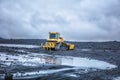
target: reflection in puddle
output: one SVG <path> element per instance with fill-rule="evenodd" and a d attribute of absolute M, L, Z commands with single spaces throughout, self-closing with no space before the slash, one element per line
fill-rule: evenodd
<path fill-rule="evenodd" d="M 65 57 L 61 56 L 57 56 L 51 57 L 53 56 L 47 56 L 49 57 L 44 58 L 46 57 L 41 57 L 41 61 L 44 61 L 45 65 L 46 63 L 50 64 L 63 65 L 76 67 L 89 68 L 105 69 L 109 69 L 117 67 L 116 66 L 112 64 L 102 61 L 92 59 L 77 57 L 71 57 L 69 56 Z"/>

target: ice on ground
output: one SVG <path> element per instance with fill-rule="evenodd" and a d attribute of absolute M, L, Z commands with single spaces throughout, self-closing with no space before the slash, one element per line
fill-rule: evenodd
<path fill-rule="evenodd" d="M 112 80 L 120 80 L 120 77 L 117 77 Z"/>
<path fill-rule="evenodd" d="M 21 77 L 25 79 L 26 78 L 31 78 L 38 77 L 42 75 L 55 73 L 63 71 L 72 70 L 77 69 L 75 68 L 61 68 L 63 69 L 58 69 L 48 70 L 44 70 L 31 72 L 19 73 L 20 72 L 13 74 L 13 78 L 15 79 L 19 79 L 20 78 L 21 80 Z"/>
<path fill-rule="evenodd" d="M 81 51 L 91 51 L 93 49 L 81 49 Z"/>
<path fill-rule="evenodd" d="M 16 44 L 0 44 L 0 46 L 10 47 L 14 47 L 23 48 L 39 48 L 41 46 L 33 45 L 28 45 Z"/>
<path fill-rule="evenodd" d="M 31 55 L 24 55 L 26 54 L 22 55 L 18 54 L 20 55 L 9 55 L 4 53 L 0 53 L 0 59 L 1 63 L 2 63 L 9 66 L 9 65 L 14 64 L 20 64 L 24 66 L 38 66 L 38 65 L 46 62 L 44 60 L 39 58 L 40 57 L 34 57 L 36 56 L 31 57 Z"/>
<path fill-rule="evenodd" d="M 65 76 L 74 77 L 78 77 L 78 75 L 74 73 L 68 73 L 66 74 L 65 75 Z"/>

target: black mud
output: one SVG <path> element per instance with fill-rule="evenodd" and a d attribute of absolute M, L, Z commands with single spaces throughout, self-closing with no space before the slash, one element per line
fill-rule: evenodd
<path fill-rule="evenodd" d="M 120 42 L 114 41 L 110 41 L 112 42 L 71 42 L 75 44 L 75 49 L 72 51 L 66 51 L 62 50 L 58 51 L 46 51 L 40 48 L 34 48 L 30 49 L 26 48 L 8 47 L 0 46 L 0 52 L 4 52 L 10 54 L 30 54 L 26 52 L 30 52 L 37 53 L 41 54 L 41 53 L 53 55 L 69 56 L 82 57 L 88 57 L 88 58 L 100 60 L 108 62 L 117 66 L 116 68 L 108 70 L 104 70 L 90 71 L 87 73 L 82 73 L 84 74 L 78 73 L 77 73 L 73 70 L 64 71 L 51 74 L 43 75 L 36 78 L 28 79 L 29 80 L 112 80 L 116 77 L 119 77 L 120 75 Z M 42 65 L 38 67 L 26 67 L 28 68 L 18 65 L 12 65 L 12 69 L 11 67 L 6 68 L 6 70 L 11 68 L 11 73 L 13 73 L 19 71 L 25 71 L 40 70 L 54 69 L 58 69 L 64 67 L 70 67 L 68 66 L 62 66 L 52 65 L 50 66 L 46 65 Z M 39 45 L 43 42 L 46 42 L 43 40 L 2 40 L 4 39 L 0 40 L 0 43 L 12 44 L 30 44 Z M 1 65 L 3 64 L 0 64 L 0 74 L 5 73 L 5 71 Z M 76 77 L 70 76 L 66 76 L 66 74 L 74 74 L 78 76 Z M 20 49 L 27 51 L 25 52 L 19 52 L 15 50 L 19 50 Z"/>

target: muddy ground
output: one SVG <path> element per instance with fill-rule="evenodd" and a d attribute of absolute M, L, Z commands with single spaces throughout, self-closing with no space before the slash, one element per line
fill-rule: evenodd
<path fill-rule="evenodd" d="M 63 50 L 57 51 L 46 51 L 38 47 L 39 48 L 32 48 L 16 47 L 0 46 L 0 54 L 5 54 L 3 53 L 15 55 L 18 54 L 29 54 L 29 52 L 35 54 L 33 53 L 44 54 L 55 56 L 57 55 L 62 56 L 66 56 L 79 57 L 93 59 L 103 61 L 110 63 L 114 65 L 116 65 L 116 67 L 111 69 L 95 69 L 95 70 L 91 68 L 87 69 L 87 72 L 85 71 L 86 69 L 71 69 L 59 71 L 57 71 L 53 73 L 49 74 L 45 74 L 39 75 L 35 77 L 29 78 L 19 78 L 19 80 L 24 80 L 22 79 L 29 80 L 118 80 L 120 79 L 116 77 L 120 77 L 120 42 L 114 41 L 110 41 L 112 42 L 71 42 L 75 44 L 75 49 L 72 51 L 67 51 Z M 19 64 L 15 64 L 10 66 L 2 64 L 0 64 L 0 74 L 4 74 L 7 72 L 9 72 L 13 74 L 19 72 L 30 72 L 34 70 L 34 71 L 41 70 L 54 70 L 66 68 L 73 68 L 73 66 L 59 65 L 54 65 L 48 64 L 36 66 L 35 67 L 31 66 L 23 66 Z M 37 45 L 41 45 L 39 44 L 46 41 L 44 40 L 32 40 L 34 39 L 28 40 L 24 40 L 20 39 L 14 40 L 13 39 L 7 40 L 8 39 L 4 40 L 2 39 L 1 41 L 0 39 L 0 44 L 26 44 Z M 13 79 L 16 80 L 18 80 L 18 78 Z M 24 51 L 19 51 L 19 50 L 23 50 Z M 95 66 L 97 65 L 95 64 L 94 64 Z M 1 79 L 3 79 L 2 77 Z"/>

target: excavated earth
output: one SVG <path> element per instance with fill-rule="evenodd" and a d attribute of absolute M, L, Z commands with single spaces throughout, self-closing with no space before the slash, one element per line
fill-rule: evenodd
<path fill-rule="evenodd" d="M 5 75 L 9 75 L 7 74 L 13 75 L 13 80 L 120 80 L 120 42 L 116 41 L 102 42 L 70 42 L 74 44 L 75 44 L 75 49 L 70 51 L 65 50 L 53 51 L 44 51 L 46 50 L 40 48 L 40 44 L 45 42 L 45 40 L 29 39 L 0 39 L 0 80 L 4 80 L 5 79 Z"/>

